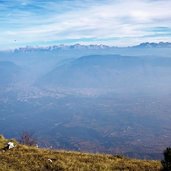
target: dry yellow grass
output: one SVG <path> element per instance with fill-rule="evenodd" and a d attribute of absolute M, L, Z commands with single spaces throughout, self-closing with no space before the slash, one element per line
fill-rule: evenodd
<path fill-rule="evenodd" d="M 0 151 L 0 171 L 159 171 L 161 167 L 160 161 L 154 161 L 140 160 L 132 159 L 116 156 L 100 154 L 94 154 L 75 152 L 60 151 L 54 150 L 43 149 L 39 149 L 35 147 L 30 147 L 18 144 L 14 139 L 13 141 L 18 145 L 13 149 L 9 150 L 5 152 Z M 9 141 L 0 136 L 0 149 L 4 147 L 5 144 Z"/>

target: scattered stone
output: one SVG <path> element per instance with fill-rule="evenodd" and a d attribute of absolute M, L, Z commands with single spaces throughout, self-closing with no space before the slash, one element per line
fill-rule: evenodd
<path fill-rule="evenodd" d="M 50 159 L 47 160 L 52 163 L 52 160 Z"/>

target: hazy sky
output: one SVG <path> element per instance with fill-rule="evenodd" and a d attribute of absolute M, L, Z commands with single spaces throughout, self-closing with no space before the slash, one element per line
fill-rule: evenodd
<path fill-rule="evenodd" d="M 122 46 L 135 44 L 148 41 L 152 42 L 167 41 L 171 41 L 171 0 L 0 0 L 0 49 L 12 48 L 21 46 L 40 45 L 69 44 L 81 43 L 82 44 L 102 44 Z"/>

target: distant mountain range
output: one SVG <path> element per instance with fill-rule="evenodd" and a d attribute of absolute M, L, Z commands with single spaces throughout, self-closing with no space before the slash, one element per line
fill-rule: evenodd
<path fill-rule="evenodd" d="M 102 49 L 113 48 L 112 46 L 102 45 L 103 44 L 99 45 L 87 45 L 75 44 L 73 45 L 56 45 L 44 47 L 32 46 L 28 46 L 19 48 L 14 50 L 14 52 L 23 51 L 33 51 L 37 50 L 48 51 L 58 50 L 63 49 L 63 50 L 72 49 Z"/>
<path fill-rule="evenodd" d="M 145 42 L 147 43 L 142 43 L 136 46 L 133 47 L 142 48 L 171 48 L 171 43 L 167 42 L 153 43 Z"/>
<path fill-rule="evenodd" d="M 48 47 L 30 46 L 22 47 L 14 50 L 14 52 L 23 51 L 33 51 L 38 50 L 47 51 L 60 50 L 64 49 L 62 50 L 73 49 L 105 49 L 118 48 L 120 47 L 113 46 L 109 46 L 101 44 L 99 45 L 95 44 L 89 45 L 83 45 L 79 44 L 69 45 L 65 45 L 61 44 L 63 45 L 46 46 Z M 131 46 L 128 48 L 171 48 L 171 43 L 167 42 L 163 42 L 155 43 L 146 42 L 135 46 Z"/>

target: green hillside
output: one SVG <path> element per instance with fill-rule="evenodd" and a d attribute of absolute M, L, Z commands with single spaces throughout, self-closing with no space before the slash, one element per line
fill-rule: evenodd
<path fill-rule="evenodd" d="M 0 171 L 71 171 L 116 171 L 159 171 L 161 167 L 160 161 L 152 161 L 132 159 L 127 158 L 118 156 L 107 155 L 101 154 L 93 154 L 76 152 L 66 151 L 59 151 L 55 150 L 41 149 L 34 147 L 29 147 L 18 143 L 14 140 L 8 140 L 0 136 Z M 12 141 L 16 144 L 16 148 L 11 149 L 4 152 L 2 149 L 8 141 Z"/>

